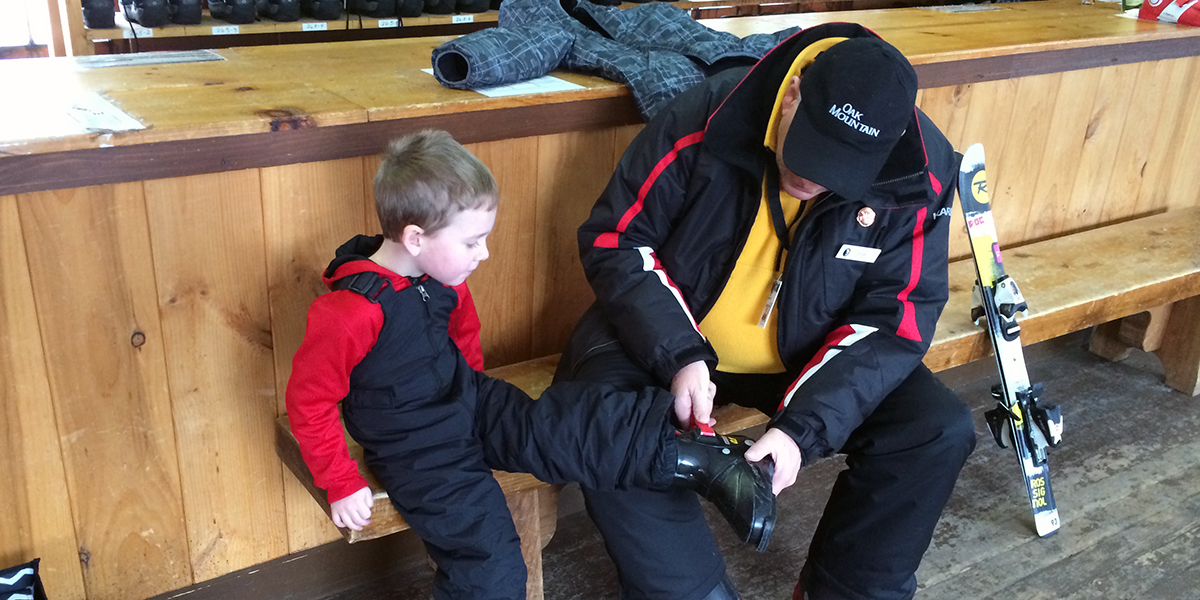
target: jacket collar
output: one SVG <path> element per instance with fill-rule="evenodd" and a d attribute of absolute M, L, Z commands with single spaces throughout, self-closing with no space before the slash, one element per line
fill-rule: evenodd
<path fill-rule="evenodd" d="M 336 250 L 334 259 L 322 274 L 322 279 L 327 287 L 331 287 L 334 282 L 345 277 L 364 272 L 373 272 L 389 280 L 393 289 L 397 291 L 404 289 L 412 283 L 409 278 L 398 274 L 372 261 L 369 257 L 382 246 L 383 235 L 370 236 L 358 235 L 346 242 Z"/>

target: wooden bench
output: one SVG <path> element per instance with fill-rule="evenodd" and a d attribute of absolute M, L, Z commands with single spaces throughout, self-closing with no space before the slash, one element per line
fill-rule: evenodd
<path fill-rule="evenodd" d="M 1119 358 L 1129 346 L 1157 352 L 1164 365 L 1168 385 L 1194 396 L 1200 367 L 1200 208 L 1165 213 L 1005 250 L 1006 269 L 1021 288 L 1031 310 L 1022 323 L 1022 342 L 1028 345 L 1098 325 L 1092 344 L 1093 351 L 1109 358 Z M 990 343 L 983 331 L 970 321 L 971 291 L 975 277 L 973 263 L 968 259 L 954 261 L 949 267 L 950 297 L 924 362 L 935 372 L 990 356 Z M 496 472 L 516 522 L 529 572 L 529 599 L 542 599 L 541 550 L 555 532 L 557 489 L 528 475 Z M 374 478 L 361 463 L 362 448 L 347 438 L 354 456 L 376 495 L 372 524 L 361 531 L 342 530 L 348 542 L 372 539 L 407 529 Z M 507 380 L 536 398 L 549 385 L 558 361 L 557 354 L 487 371 L 490 375 Z M 328 513 L 324 492 L 315 487 L 284 416 L 278 420 L 277 440 L 280 456 Z M 756 410 L 729 404 L 715 411 L 719 432 L 730 433 L 766 423 L 767 417 Z"/>

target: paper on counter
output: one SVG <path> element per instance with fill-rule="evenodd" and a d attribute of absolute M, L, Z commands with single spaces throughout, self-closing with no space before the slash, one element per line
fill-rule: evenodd
<path fill-rule="evenodd" d="M 0 95 L 0 143 L 10 143 L 30 140 L 66 137 L 94 133 L 107 133 L 140 130 L 146 127 L 95 92 L 83 92 L 76 94 L 64 94 L 30 95 L 22 94 Z"/>
<path fill-rule="evenodd" d="M 584 87 L 552 76 L 547 75 L 534 79 L 515 83 L 471 90 L 489 97 L 498 97 L 568 91 L 585 89 Z M 433 69 L 423 69 L 421 70 L 433 76 Z"/>

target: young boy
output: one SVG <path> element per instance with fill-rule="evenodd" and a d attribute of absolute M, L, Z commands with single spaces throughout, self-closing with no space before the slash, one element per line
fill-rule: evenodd
<path fill-rule="evenodd" d="M 296 354 L 286 396 L 288 414 L 304 458 L 318 486 L 327 491 L 334 524 L 358 530 L 369 523 L 373 496 L 348 454 L 338 417 L 339 400 L 347 431 L 363 446 L 365 460 L 387 490 L 394 506 L 424 542 L 437 567 L 433 596 L 440 599 L 525 598 L 525 573 L 518 537 L 492 469 L 529 473 L 550 484 L 576 481 L 589 488 L 607 490 L 687 486 L 713 501 L 744 541 L 766 548 L 775 513 L 768 463 L 752 465 L 742 459 L 747 441 L 694 430 L 682 435 L 669 421 L 674 397 L 659 388 L 625 390 L 592 384 L 569 383 L 550 386 L 536 402 L 514 386 L 483 375 L 478 320 L 465 279 L 488 255 L 486 241 L 495 221 L 498 199 L 496 184 L 486 167 L 445 132 L 423 131 L 394 141 L 387 152 L 374 181 L 376 206 L 383 236 L 357 236 L 338 249 L 323 278 L 331 292 L 318 298 L 309 310 L 306 337 Z"/>

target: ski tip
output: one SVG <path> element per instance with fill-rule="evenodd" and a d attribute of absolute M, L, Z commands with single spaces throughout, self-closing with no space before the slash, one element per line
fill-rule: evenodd
<path fill-rule="evenodd" d="M 965 173 L 973 172 L 983 167 L 984 163 L 984 151 L 982 143 L 974 143 L 967 148 L 963 155 L 963 159 L 961 165 L 960 170 Z"/>

